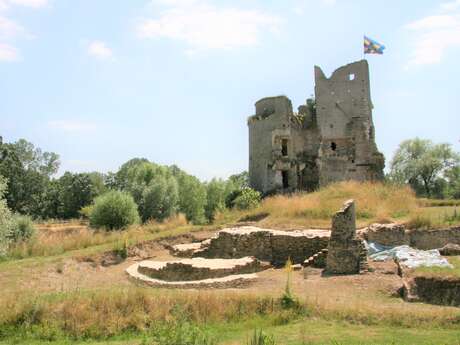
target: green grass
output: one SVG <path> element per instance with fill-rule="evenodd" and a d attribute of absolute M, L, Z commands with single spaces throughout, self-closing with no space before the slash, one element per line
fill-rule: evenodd
<path fill-rule="evenodd" d="M 415 275 L 431 276 L 435 276 L 450 277 L 460 278 L 460 256 L 453 256 L 447 258 L 450 263 L 454 266 L 453 268 L 441 267 L 420 267 L 414 270 Z"/>
<path fill-rule="evenodd" d="M 392 344 L 397 345 L 460 345 L 460 331 L 456 329 L 428 328 L 424 327 L 404 328 L 381 326 L 377 325 L 371 326 L 359 325 L 346 322 L 328 321 L 312 318 L 299 320 L 285 325 L 273 325 L 273 318 L 264 318 L 256 318 L 248 322 L 241 322 L 210 324 L 201 327 L 205 332 L 218 339 L 218 345 L 246 345 L 248 340 L 252 335 L 255 329 L 262 329 L 265 334 L 273 335 L 277 345 L 346 345 L 388 345 Z M 22 334 L 6 339 L 0 340 L 0 344 L 61 345 L 75 344 L 96 345 L 108 344 L 113 345 L 139 345 L 143 343 L 153 344 L 153 340 L 148 331 L 143 333 L 127 333 L 122 335 L 101 340 L 75 340 L 63 338 L 49 341 L 44 339 L 41 340 Z"/>

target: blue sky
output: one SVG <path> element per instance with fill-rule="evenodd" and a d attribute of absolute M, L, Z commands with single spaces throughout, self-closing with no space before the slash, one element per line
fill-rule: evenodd
<path fill-rule="evenodd" d="M 246 117 L 254 113 L 254 103 L 262 97 L 283 94 L 291 98 L 295 108 L 314 92 L 313 66 L 319 64 L 328 75 L 337 67 L 362 58 L 362 35 L 366 34 L 387 46 L 384 56 L 367 56 L 371 72 L 371 90 L 378 148 L 386 155 L 387 165 L 400 141 L 417 136 L 451 144 L 460 152 L 460 67 L 460 0 L 377 1 L 359 0 L 130 0 L 0 0 L 0 133 L 6 142 L 24 138 L 45 150 L 57 152 L 61 157 L 61 171 L 114 171 L 125 161 L 134 157 L 144 157 L 161 164 L 175 164 L 203 179 L 222 177 L 247 169 L 248 153 L 248 136 Z"/>

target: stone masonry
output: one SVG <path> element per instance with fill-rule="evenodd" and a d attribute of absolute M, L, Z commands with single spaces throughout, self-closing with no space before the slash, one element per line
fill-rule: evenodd
<path fill-rule="evenodd" d="M 355 209 L 355 205 L 353 200 L 347 200 L 344 204 L 341 210 L 336 213 L 332 219 L 332 227 L 331 234 L 328 246 L 328 250 L 325 273 L 336 274 L 356 274 L 360 272 L 360 265 L 362 249 L 362 241 L 356 237 Z"/>
<path fill-rule="evenodd" d="M 293 112 L 291 101 L 285 96 L 263 98 L 255 104 L 256 114 L 248 118 L 249 136 L 249 175 L 251 187 L 265 194 L 281 191 L 303 190 L 312 191 L 328 183 L 345 180 L 377 180 L 383 178 L 384 158 L 377 148 L 375 142 L 375 131 L 372 118 L 372 104 L 370 96 L 369 71 L 367 60 L 362 60 L 339 68 L 328 79 L 319 67 L 315 66 L 315 100 L 311 99 L 299 107 L 297 113 Z"/>

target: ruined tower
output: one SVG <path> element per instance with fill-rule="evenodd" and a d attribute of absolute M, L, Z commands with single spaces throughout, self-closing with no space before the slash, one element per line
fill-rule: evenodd
<path fill-rule="evenodd" d="M 307 104 L 299 106 L 297 114 L 293 112 L 291 101 L 285 96 L 270 97 L 256 101 L 256 114 L 248 118 L 249 134 L 249 170 L 250 186 L 265 194 L 280 191 L 306 190 L 310 191 L 332 182 L 346 180 L 377 180 L 383 178 L 384 157 L 377 149 L 375 142 L 375 133 L 372 117 L 372 103 L 370 98 L 369 71 L 367 61 L 363 60 L 338 68 L 328 79 L 319 67 L 315 66 L 315 100 L 307 100 Z"/>

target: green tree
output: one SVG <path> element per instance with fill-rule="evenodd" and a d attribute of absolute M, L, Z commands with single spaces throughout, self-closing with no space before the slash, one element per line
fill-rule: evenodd
<path fill-rule="evenodd" d="M 137 206 L 132 197 L 132 196 L 125 192 L 117 191 L 110 191 L 94 199 L 94 204 L 89 215 L 90 225 L 96 228 L 104 228 L 108 230 L 116 230 L 125 228 L 139 221 L 139 215 L 137 210 Z"/>
<path fill-rule="evenodd" d="M 230 192 L 228 185 L 231 183 L 218 179 L 212 179 L 206 186 L 206 190 L 207 200 L 205 208 L 205 215 L 208 220 L 213 221 L 215 216 L 216 212 L 222 211 L 226 208 L 225 201 L 227 196 Z"/>
<path fill-rule="evenodd" d="M 441 177 L 446 170 L 458 164 L 459 160 L 459 155 L 453 151 L 449 144 L 434 144 L 433 141 L 416 138 L 411 140 L 407 140 L 401 143 L 392 160 L 391 167 L 390 178 L 394 181 L 401 183 L 409 183 L 415 190 L 421 194 L 419 187 L 423 186 L 423 194 L 431 198 L 436 187 L 436 180 Z"/>
<path fill-rule="evenodd" d="M 206 222 L 205 213 L 205 207 L 207 202 L 206 189 L 203 183 L 202 183 L 195 177 L 182 172 L 177 177 L 179 188 L 179 211 L 186 215 L 187 220 L 196 224 L 200 224 Z"/>
<path fill-rule="evenodd" d="M 113 185 L 116 189 L 123 190 L 127 189 L 128 185 L 132 182 L 133 178 L 132 176 L 134 168 L 144 163 L 151 163 L 147 159 L 143 158 L 133 158 L 122 165 L 114 177 Z"/>
<path fill-rule="evenodd" d="M 59 166 L 59 158 L 57 154 L 50 152 L 43 152 L 32 144 L 23 139 L 21 139 L 14 143 L 3 143 L 0 139 L 0 174 L 7 178 L 8 182 L 8 190 L 6 198 L 9 208 L 15 212 L 37 216 L 41 215 L 43 200 L 47 186 L 50 180 L 50 176 L 56 172 Z"/>
<path fill-rule="evenodd" d="M 160 175 L 149 183 L 150 184 L 143 189 L 140 205 L 142 219 L 144 222 L 152 218 L 161 221 L 171 216 L 176 213 L 179 199 L 178 186 L 176 179 L 171 176 L 165 177 Z"/>
<path fill-rule="evenodd" d="M 456 199 L 460 199 L 460 166 L 454 166 L 454 167 L 446 171 L 445 176 L 447 181 L 446 186 L 446 193 L 447 197 Z"/>
<path fill-rule="evenodd" d="M 75 173 L 67 172 L 58 179 L 59 186 L 58 190 L 60 201 L 60 209 L 58 209 L 58 217 L 67 219 L 72 218 L 78 218 L 80 209 L 92 203 L 95 197 L 103 193 L 105 188 L 101 174 L 95 173 Z"/>
<path fill-rule="evenodd" d="M 244 210 L 254 208 L 258 206 L 260 202 L 261 198 L 261 194 L 257 191 L 254 190 L 250 188 L 244 188 L 241 193 L 234 201 L 234 206 L 238 208 L 239 209 Z"/>
<path fill-rule="evenodd" d="M 7 206 L 6 200 L 4 198 L 7 188 L 7 184 L 5 179 L 0 175 L 0 257 L 4 256 L 7 252 L 8 246 L 10 240 L 10 236 L 13 225 L 13 221 L 11 212 Z"/>
<path fill-rule="evenodd" d="M 42 206 L 40 214 L 41 218 L 45 219 L 58 218 L 62 217 L 63 212 L 63 204 L 61 186 L 59 179 L 53 179 L 48 183 L 42 199 Z"/>

